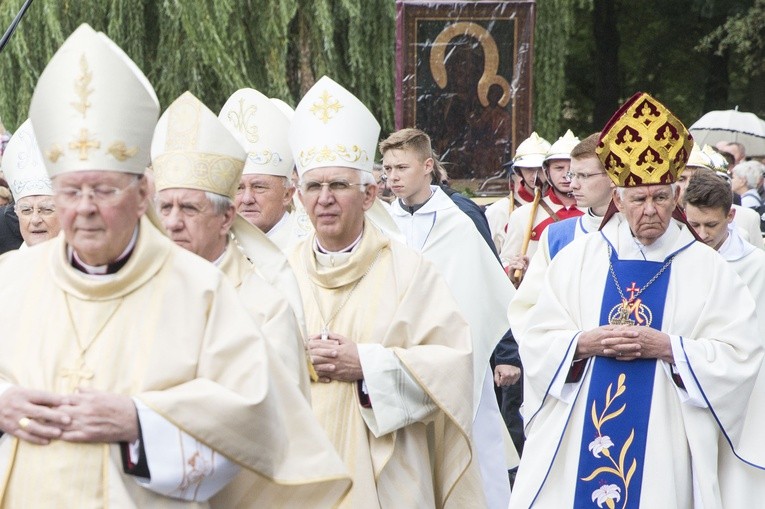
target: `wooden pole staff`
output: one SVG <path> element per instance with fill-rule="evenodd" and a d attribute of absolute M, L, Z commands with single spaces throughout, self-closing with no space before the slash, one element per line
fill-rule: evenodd
<path fill-rule="evenodd" d="M 521 248 L 521 256 L 525 256 L 527 252 L 533 228 L 537 210 L 542 196 L 541 185 L 538 184 L 534 189 L 535 194 L 531 209 L 531 214 L 529 220 L 527 229 L 526 229 Z M 513 274 L 513 277 L 519 281 L 523 273 L 522 269 L 516 269 Z"/>

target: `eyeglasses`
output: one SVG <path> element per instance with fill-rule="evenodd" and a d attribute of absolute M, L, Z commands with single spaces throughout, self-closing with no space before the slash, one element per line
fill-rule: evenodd
<path fill-rule="evenodd" d="M 50 203 L 45 203 L 35 207 L 27 205 L 19 205 L 17 204 L 15 209 L 18 216 L 29 217 L 33 215 L 36 210 L 41 217 L 47 217 L 51 216 L 55 213 L 56 209 L 54 204 Z"/>
<path fill-rule="evenodd" d="M 606 172 L 588 173 L 575 173 L 569 172 L 565 175 L 569 181 L 573 181 L 575 178 L 581 182 L 585 182 L 591 177 L 602 175 L 606 175 Z"/>
<path fill-rule="evenodd" d="M 131 187 L 140 181 L 140 177 L 130 182 L 131 183 L 122 188 L 112 186 L 100 185 L 93 187 L 87 186 L 86 188 L 66 187 L 55 189 L 57 199 L 62 203 L 66 205 L 77 205 L 85 195 L 95 203 L 99 205 L 108 205 L 113 204 Z"/>
<path fill-rule="evenodd" d="M 300 188 L 303 195 L 317 195 L 321 193 L 322 188 L 327 187 L 330 193 L 335 194 L 340 194 L 348 192 L 355 186 L 363 187 L 367 184 L 359 183 L 351 183 L 345 180 L 334 180 L 336 181 L 324 182 L 309 181 L 300 183 Z"/>

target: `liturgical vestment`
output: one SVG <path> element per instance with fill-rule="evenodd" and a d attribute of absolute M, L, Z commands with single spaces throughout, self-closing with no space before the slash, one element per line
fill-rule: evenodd
<path fill-rule="evenodd" d="M 637 244 L 626 222 L 610 221 L 602 231 L 573 241 L 549 266 L 538 300 L 517 337 L 525 370 L 524 418 L 527 440 L 511 500 L 510 508 L 594 507 L 598 504 L 619 507 L 723 508 L 718 479 L 718 438 L 737 447 L 743 430 L 741 420 L 762 361 L 763 350 L 757 332 L 754 300 L 731 267 L 713 250 L 695 240 L 687 229 L 672 221 L 666 233 L 649 246 Z M 670 335 L 675 363 L 646 359 L 623 362 L 599 356 L 580 361 L 581 373 L 572 365 L 578 333 L 596 328 L 622 310 L 619 291 L 627 296 L 642 288 L 637 303 L 627 311 L 635 323 L 650 324 Z"/>
<path fill-rule="evenodd" d="M 303 334 L 294 311 L 280 290 L 263 279 L 252 264 L 234 242 L 229 242 L 218 266 L 228 278 L 238 292 L 242 302 L 249 311 L 262 332 L 263 336 L 278 355 L 306 398 L 310 399 L 310 379 L 307 367 L 308 358 L 303 339 Z"/>
<path fill-rule="evenodd" d="M 343 466 L 322 433 L 312 432 L 314 420 L 308 405 L 279 362 L 273 362 L 260 333 L 221 272 L 208 263 L 175 245 L 144 219 L 140 223 L 136 245 L 126 264 L 112 277 L 94 279 L 71 267 L 63 235 L 4 261 L 0 268 L 0 294 L 6 303 L 0 310 L 4 333 L 0 348 L 0 381 L 34 389 L 70 393 L 79 385 L 131 397 L 241 468 L 238 478 L 217 494 L 213 502 L 187 502 L 158 495 L 138 485 L 135 479 L 124 473 L 118 443 L 75 444 L 56 440 L 45 446 L 33 445 L 7 434 L 0 438 L 0 494 L 3 508 L 36 507 L 119 508 L 158 507 L 298 507 L 302 505 L 289 497 L 309 494 L 318 506 L 329 507 L 348 489 Z M 177 491 L 193 492 L 204 459 L 193 457 L 193 449 L 179 467 L 185 473 Z M 151 441 L 144 435 L 147 457 L 152 458 Z"/>
<path fill-rule="evenodd" d="M 353 509 L 419 507 L 483 507 L 480 479 L 468 466 L 471 462 L 470 436 L 472 417 L 472 362 L 469 330 L 444 282 L 429 263 L 405 246 L 387 238 L 376 228 L 367 223 L 360 241 L 351 253 L 330 253 L 319 257 L 314 248 L 315 236 L 300 245 L 290 258 L 301 286 L 309 335 L 319 333 L 324 327 L 357 343 L 371 408 L 362 407 L 362 383 L 333 382 L 312 384 L 312 402 L 315 413 L 352 474 L 354 486 L 341 507 Z"/>
<path fill-rule="evenodd" d="M 474 372 L 474 442 L 489 507 L 506 509 L 509 500 L 510 490 L 507 468 L 517 466 L 517 454 L 514 450 L 503 456 L 506 428 L 498 407 L 489 362 L 489 358 L 509 326 L 505 311 L 515 291 L 495 257 L 471 221 L 440 188 L 431 185 L 432 197 L 412 214 L 403 208 L 399 199 L 392 204 L 391 214 L 406 240 L 406 244 L 422 254 L 442 275 L 461 311 L 470 326 L 473 350 Z"/>

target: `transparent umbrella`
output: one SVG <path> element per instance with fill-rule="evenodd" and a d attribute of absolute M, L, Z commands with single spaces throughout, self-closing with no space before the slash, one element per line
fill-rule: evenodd
<path fill-rule="evenodd" d="M 705 114 L 691 126 L 689 130 L 699 145 L 707 144 L 712 145 L 720 141 L 737 142 L 744 145 L 747 156 L 758 156 L 765 155 L 765 122 L 753 113 L 743 112 L 736 110 L 725 110 L 721 111 L 712 111 Z"/>

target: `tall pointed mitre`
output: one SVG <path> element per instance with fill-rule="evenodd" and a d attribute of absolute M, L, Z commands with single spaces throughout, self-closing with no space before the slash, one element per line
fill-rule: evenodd
<path fill-rule="evenodd" d="M 18 129 L 9 141 L 4 153 L 2 161 L 2 170 L 8 182 L 15 201 L 27 196 L 42 195 L 53 195 L 52 183 L 46 171 L 42 156 L 37 143 L 31 120 L 26 120 Z"/>
<path fill-rule="evenodd" d="M 706 154 L 710 161 L 710 167 L 719 174 L 721 174 L 729 178 L 728 171 L 728 162 L 722 154 L 706 143 L 702 148 L 702 153 Z"/>
<path fill-rule="evenodd" d="M 545 158 L 545 162 L 555 159 L 571 159 L 571 152 L 576 145 L 580 143 L 580 139 L 574 135 L 570 128 L 566 133 L 552 144 L 548 150 Z"/>
<path fill-rule="evenodd" d="M 294 115 L 294 108 L 293 108 L 283 100 L 276 98 L 272 98 L 270 99 L 288 119 L 291 122 Z"/>
<path fill-rule="evenodd" d="M 174 101 L 165 111 L 157 124 L 151 146 L 152 164 L 157 192 L 170 188 L 181 188 L 201 190 L 228 197 L 233 200 L 239 183 L 246 156 L 245 152 L 237 140 L 218 119 L 216 115 L 191 93 L 187 91 Z"/>
<path fill-rule="evenodd" d="M 714 168 L 710 156 L 705 152 L 702 149 L 698 144 L 694 142 L 687 162 L 686 167 L 700 168 L 704 168 L 714 170 Z"/>
<path fill-rule="evenodd" d="M 237 91 L 229 97 L 220 112 L 219 119 L 238 140 L 247 153 L 247 159 L 242 174 L 259 174 L 272 175 L 290 178 L 294 164 L 292 155 L 287 138 L 290 122 L 277 105 L 259 91 L 246 87 Z"/>
<path fill-rule="evenodd" d="M 113 171 L 142 175 L 148 163 L 151 138 L 159 113 L 159 103 L 151 84 L 130 58 L 104 34 L 93 30 L 89 25 L 83 24 L 68 38 L 54 55 L 40 76 L 32 98 L 29 116 L 35 126 L 35 133 L 49 176 L 54 177 L 59 174 L 86 170 Z"/>
<path fill-rule="evenodd" d="M 692 149 L 693 138 L 680 120 L 673 115 L 669 109 L 648 94 L 639 92 L 632 96 L 611 118 L 602 131 L 596 152 L 613 182 L 619 187 L 629 187 L 656 184 L 668 184 L 676 182 L 678 176 L 684 169 Z"/>
<path fill-rule="evenodd" d="M 513 161 L 513 166 L 520 168 L 541 168 L 548 152 L 551 146 L 549 142 L 539 136 L 535 131 L 530 136 L 518 145 Z"/>
<path fill-rule="evenodd" d="M 324 76 L 308 91 L 296 108 L 289 132 L 289 140 L 299 176 L 315 168 L 330 167 L 346 167 L 371 173 L 380 131 L 380 125 L 371 113 L 358 98 L 330 78 Z"/>

